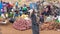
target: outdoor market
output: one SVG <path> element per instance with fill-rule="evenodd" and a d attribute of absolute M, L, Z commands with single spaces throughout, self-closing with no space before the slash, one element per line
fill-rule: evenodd
<path fill-rule="evenodd" d="M 3 34 L 59 34 L 60 30 L 60 0 L 0 0 L 0 29 L 2 33 Z"/>

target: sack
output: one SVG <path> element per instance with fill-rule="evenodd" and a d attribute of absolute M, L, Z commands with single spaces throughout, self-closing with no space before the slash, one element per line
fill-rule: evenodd
<path fill-rule="evenodd" d="M 52 16 L 48 16 L 45 21 L 45 22 L 49 22 L 53 21 L 54 17 Z"/>

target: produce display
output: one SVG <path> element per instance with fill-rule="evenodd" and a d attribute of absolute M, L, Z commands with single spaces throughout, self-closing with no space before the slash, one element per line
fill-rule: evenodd
<path fill-rule="evenodd" d="M 56 25 L 54 22 L 47 22 L 41 25 L 41 29 L 39 30 L 54 30 L 54 29 Z"/>
<path fill-rule="evenodd" d="M 21 19 L 17 19 L 13 24 L 13 27 L 18 30 L 22 30 L 20 31 L 26 30 L 31 28 L 32 24 L 31 25 L 31 20 L 28 18 L 23 19 L 25 18 L 23 18 L 19 18 Z"/>
<path fill-rule="evenodd" d="M 40 30 L 58 30 L 59 29 L 60 31 L 60 24 L 59 20 L 60 22 L 59 18 L 60 16 L 58 17 L 54 20 L 50 21 L 51 18 L 49 19 L 41 25 Z"/>
<path fill-rule="evenodd" d="M 39 0 L 37 2 L 35 2 L 36 0 L 33 2 L 33 0 L 25 0 L 28 1 L 26 5 L 26 2 L 24 0 L 23 3 L 21 3 L 17 1 L 12 3 L 12 2 L 9 2 L 7 3 L 7 2 L 4 2 L 2 1 L 2 3 L 0 2 L 0 24 L 6 24 L 9 21 L 10 23 L 12 23 L 14 29 L 14 28 L 18 30 L 20 30 L 22 31 L 29 29 L 32 27 L 33 23 L 31 22 L 31 19 L 29 17 L 33 17 L 33 16 L 31 16 L 33 14 L 33 11 L 37 18 L 36 18 L 37 20 L 36 21 L 39 22 L 39 25 L 42 26 L 40 27 L 41 30 L 53 30 L 53 29 L 60 29 L 60 16 L 59 15 L 60 15 L 60 6 L 59 6 L 60 3 L 55 1 L 54 2 L 48 2 L 44 0 L 40 1 Z M 40 20 L 40 15 L 41 15 L 41 17 L 43 16 L 43 18 L 41 18 L 41 20 Z M 29 1 L 32 1 L 32 2 L 29 2 Z M 56 16 L 58 16 L 57 19 Z M 23 4 L 22 6 L 21 4 Z M 28 5 L 28 4 L 30 4 Z M 26 14 L 28 14 L 26 15 Z M 47 15 L 49 15 L 47 16 Z M 43 21 L 41 22 L 41 21 Z M 20 3 L 20 4 L 19 4 Z M 21 6 L 20 5 L 21 5 Z M 41 10 L 40 10 L 41 9 Z M 34 11 L 35 11 L 35 12 Z M 59 14 L 59 15 L 58 14 Z M 8 19 L 8 20 L 7 19 Z M 41 24 L 41 25 L 40 25 Z"/>

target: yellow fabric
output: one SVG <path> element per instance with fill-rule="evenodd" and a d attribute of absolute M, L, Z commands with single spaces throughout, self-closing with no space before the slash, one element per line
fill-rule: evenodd
<path fill-rule="evenodd" d="M 8 17 L 8 14 L 6 14 L 6 17 Z"/>
<path fill-rule="evenodd" d="M 22 18 L 25 18 L 29 16 L 24 14 L 20 17 Z"/>

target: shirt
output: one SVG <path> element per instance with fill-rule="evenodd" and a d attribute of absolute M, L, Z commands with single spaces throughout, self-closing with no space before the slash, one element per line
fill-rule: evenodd
<path fill-rule="evenodd" d="M 32 14 L 31 16 L 32 24 L 36 24 L 34 25 L 38 24 L 35 22 L 37 22 L 35 14 Z"/>
<path fill-rule="evenodd" d="M 42 15 L 49 16 L 49 13 L 48 13 L 44 11 L 42 14 Z"/>

